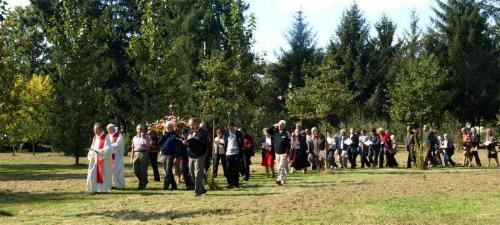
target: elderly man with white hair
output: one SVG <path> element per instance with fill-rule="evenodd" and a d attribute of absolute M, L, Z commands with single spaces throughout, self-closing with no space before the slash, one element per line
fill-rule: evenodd
<path fill-rule="evenodd" d="M 112 189 L 125 189 L 124 164 L 124 139 L 114 124 L 111 123 L 106 126 L 109 135 L 111 139 L 111 149 L 112 169 L 113 173 L 112 178 Z"/>
<path fill-rule="evenodd" d="M 131 157 L 133 165 L 134 173 L 138 179 L 138 189 L 141 190 L 145 189 L 148 182 L 147 174 L 149 162 L 149 156 L 148 152 L 151 145 L 151 140 L 149 136 L 144 133 L 143 126 L 139 124 L 136 128 L 136 135 L 132 140 L 132 146 L 131 144 L 132 151 Z"/>
<path fill-rule="evenodd" d="M 276 183 L 279 185 L 285 184 L 286 180 L 286 172 L 288 163 L 287 160 L 287 153 L 289 152 L 290 148 L 291 137 L 290 133 L 286 129 L 286 121 L 281 120 L 272 127 L 268 129 L 268 131 L 272 138 L 272 148 L 274 149 L 275 155 L 276 164 L 278 165 L 278 174 Z"/>
<path fill-rule="evenodd" d="M 104 132 L 101 123 L 95 123 L 93 128 L 94 132 L 94 136 L 87 157 L 89 161 L 87 178 L 86 187 L 87 191 L 94 193 L 104 193 L 108 191 L 111 186 L 112 173 L 111 156 L 111 141 L 109 136 Z"/>

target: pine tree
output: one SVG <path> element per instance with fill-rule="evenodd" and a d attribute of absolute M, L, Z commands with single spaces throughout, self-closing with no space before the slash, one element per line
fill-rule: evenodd
<path fill-rule="evenodd" d="M 487 32 L 490 28 L 487 16 L 482 11 L 479 3 L 473 0 L 448 0 L 447 2 L 437 1 L 438 8 L 434 9 L 435 15 L 433 19 L 435 26 L 431 39 L 441 44 L 438 45 L 431 45 L 429 50 L 438 56 L 441 64 L 449 68 L 451 79 L 450 87 L 453 94 L 452 108 L 455 116 L 463 122 L 469 121 L 475 124 L 479 123 L 481 118 L 488 119 L 494 118 L 496 112 L 499 107 L 498 90 L 500 83 L 498 76 L 498 55 L 493 40 L 489 37 Z"/>
<path fill-rule="evenodd" d="M 365 112 L 371 119 L 388 119 L 388 103 L 386 97 L 388 89 L 393 83 L 395 79 L 393 73 L 394 55 L 397 48 L 393 45 L 393 41 L 396 25 L 384 14 L 381 19 L 374 25 L 377 32 L 377 38 L 369 44 L 374 47 L 370 51 L 370 64 L 367 75 L 365 75 L 366 84 L 363 88 L 362 92 L 370 96 L 365 105 Z"/>
<path fill-rule="evenodd" d="M 369 44 L 368 30 L 368 26 L 365 18 L 364 18 L 358 5 L 355 2 L 348 10 L 344 11 L 340 24 L 336 31 L 337 39 L 331 42 L 326 62 L 331 69 L 339 69 L 341 73 L 337 73 L 338 80 L 347 87 L 350 92 L 356 96 L 355 102 L 360 105 L 364 103 L 370 96 L 366 89 L 368 85 L 367 80 L 367 68 L 369 61 L 368 42 Z"/>
<path fill-rule="evenodd" d="M 315 36 L 309 23 L 307 22 L 302 10 L 298 10 L 295 14 L 293 23 L 285 37 L 288 41 L 289 49 L 281 49 L 281 54 L 278 58 L 278 62 L 268 65 L 268 73 L 271 77 L 272 81 L 278 89 L 276 95 L 272 99 L 279 102 L 281 104 L 272 103 L 266 105 L 267 111 L 282 112 L 284 109 L 284 101 L 282 101 L 290 89 L 303 87 L 305 77 L 310 76 L 317 76 L 318 72 L 314 70 L 319 64 L 320 66 L 323 56 L 321 50 L 316 47 L 316 43 Z"/>

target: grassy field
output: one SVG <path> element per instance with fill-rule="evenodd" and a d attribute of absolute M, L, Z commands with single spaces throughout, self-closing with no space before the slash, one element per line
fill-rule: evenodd
<path fill-rule="evenodd" d="M 500 224 L 500 168 L 438 168 L 426 170 L 410 169 L 377 169 L 337 170 L 318 173 L 314 171 L 304 175 L 299 173 L 289 176 L 288 183 L 283 186 L 277 186 L 272 179 L 266 177 L 256 157 L 253 166 L 251 180 L 237 189 L 228 190 L 224 188 L 210 191 L 203 197 L 195 197 L 193 191 L 163 191 L 159 182 L 151 182 L 146 191 L 136 191 L 137 181 L 128 164 L 126 169 L 127 189 L 102 195 L 91 195 L 85 192 L 86 165 L 73 166 L 74 159 L 53 153 L 44 153 L 34 157 L 29 154 L 19 154 L 14 157 L 10 154 L 0 154 L 0 224 L 489 224 Z M 405 152 L 398 154 L 400 166 L 405 166 Z M 225 183 L 221 175 L 217 180 L 219 187 L 224 187 Z M 486 156 L 482 155 L 483 165 L 487 165 Z M 461 161 L 461 156 L 456 155 L 455 161 Z M 184 189 L 184 183 L 179 186 Z"/>

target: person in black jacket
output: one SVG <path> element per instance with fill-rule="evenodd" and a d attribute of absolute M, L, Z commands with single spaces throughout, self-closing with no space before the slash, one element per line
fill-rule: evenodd
<path fill-rule="evenodd" d="M 352 169 L 355 169 L 357 165 L 356 162 L 357 155 L 358 153 L 359 141 L 359 137 L 357 131 L 353 128 L 350 129 L 350 134 L 351 144 L 349 145 L 348 156 L 350 164 Z"/>
<path fill-rule="evenodd" d="M 278 167 L 278 174 L 276 182 L 279 186 L 286 182 L 286 172 L 288 163 L 287 160 L 287 154 L 290 148 L 290 133 L 286 129 L 286 121 L 281 120 L 267 131 L 271 134 L 273 142 L 272 143 L 273 147 L 276 157 L 276 163 Z"/>
<path fill-rule="evenodd" d="M 159 143 L 165 172 L 164 185 L 163 189 L 167 191 L 171 185 L 172 190 L 176 190 L 177 186 L 174 177 L 173 170 L 172 172 L 174 161 L 175 155 L 178 150 L 178 146 L 179 138 L 175 131 L 173 122 L 168 121 L 166 124 L 165 131 L 164 135 L 160 138 Z"/>
<path fill-rule="evenodd" d="M 481 161 L 478 154 L 478 149 L 481 142 L 479 133 L 478 133 L 476 128 L 472 128 L 471 131 L 471 142 L 472 148 L 471 155 L 472 153 L 471 159 L 474 158 L 477 166 L 482 166 Z"/>
<path fill-rule="evenodd" d="M 309 146 L 307 140 L 306 135 L 304 131 L 301 131 L 301 124 L 298 124 L 295 129 L 291 139 L 292 143 L 292 148 L 295 148 L 296 152 L 295 160 L 293 162 L 291 166 L 296 170 L 300 170 L 302 169 L 304 174 L 307 173 L 307 168 L 311 166 L 311 165 L 308 160 L 308 152 Z"/>
<path fill-rule="evenodd" d="M 224 133 L 224 147 L 226 158 L 226 172 L 227 172 L 226 176 L 228 185 L 227 188 L 239 187 L 239 182 L 240 156 L 242 151 L 243 145 L 243 135 L 240 131 L 236 130 L 234 122 L 229 122 L 227 125 L 228 130 Z"/>
<path fill-rule="evenodd" d="M 189 168 L 191 176 L 194 181 L 195 185 L 195 196 L 201 196 L 207 192 L 204 186 L 205 155 L 206 153 L 208 136 L 207 131 L 200 127 L 200 123 L 199 119 L 195 118 L 191 118 L 188 123 L 191 129 L 188 136 L 186 140 L 182 143 L 188 147 L 189 164 Z"/>
<path fill-rule="evenodd" d="M 150 125 L 147 129 L 147 134 L 150 136 L 151 140 L 151 145 L 148 152 L 151 165 L 152 166 L 154 181 L 160 181 L 160 176 L 158 166 L 158 161 L 159 143 L 158 145 L 159 138 L 157 133 L 153 130 L 151 126 Z"/>
<path fill-rule="evenodd" d="M 407 168 L 411 168 L 412 165 L 416 165 L 416 145 L 417 141 L 416 140 L 414 128 L 413 130 L 411 126 L 408 126 L 407 129 L 407 133 L 405 142 L 407 151 L 408 151 Z"/>
<path fill-rule="evenodd" d="M 372 131 L 370 138 L 371 144 L 369 147 L 369 153 L 368 155 L 369 161 L 372 167 L 373 168 L 377 167 L 379 159 L 379 156 L 381 148 L 381 141 L 380 136 L 375 128 L 373 128 Z"/>

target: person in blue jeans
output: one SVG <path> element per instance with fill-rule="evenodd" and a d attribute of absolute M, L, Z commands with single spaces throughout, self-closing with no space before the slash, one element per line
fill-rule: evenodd
<path fill-rule="evenodd" d="M 454 149 L 454 145 L 452 141 L 449 137 L 448 134 L 444 134 L 443 136 L 444 140 L 442 145 L 445 147 L 444 160 L 445 166 L 450 166 L 448 165 L 455 166 L 455 162 L 453 161 L 451 157 L 453 156 L 455 148 Z"/>

